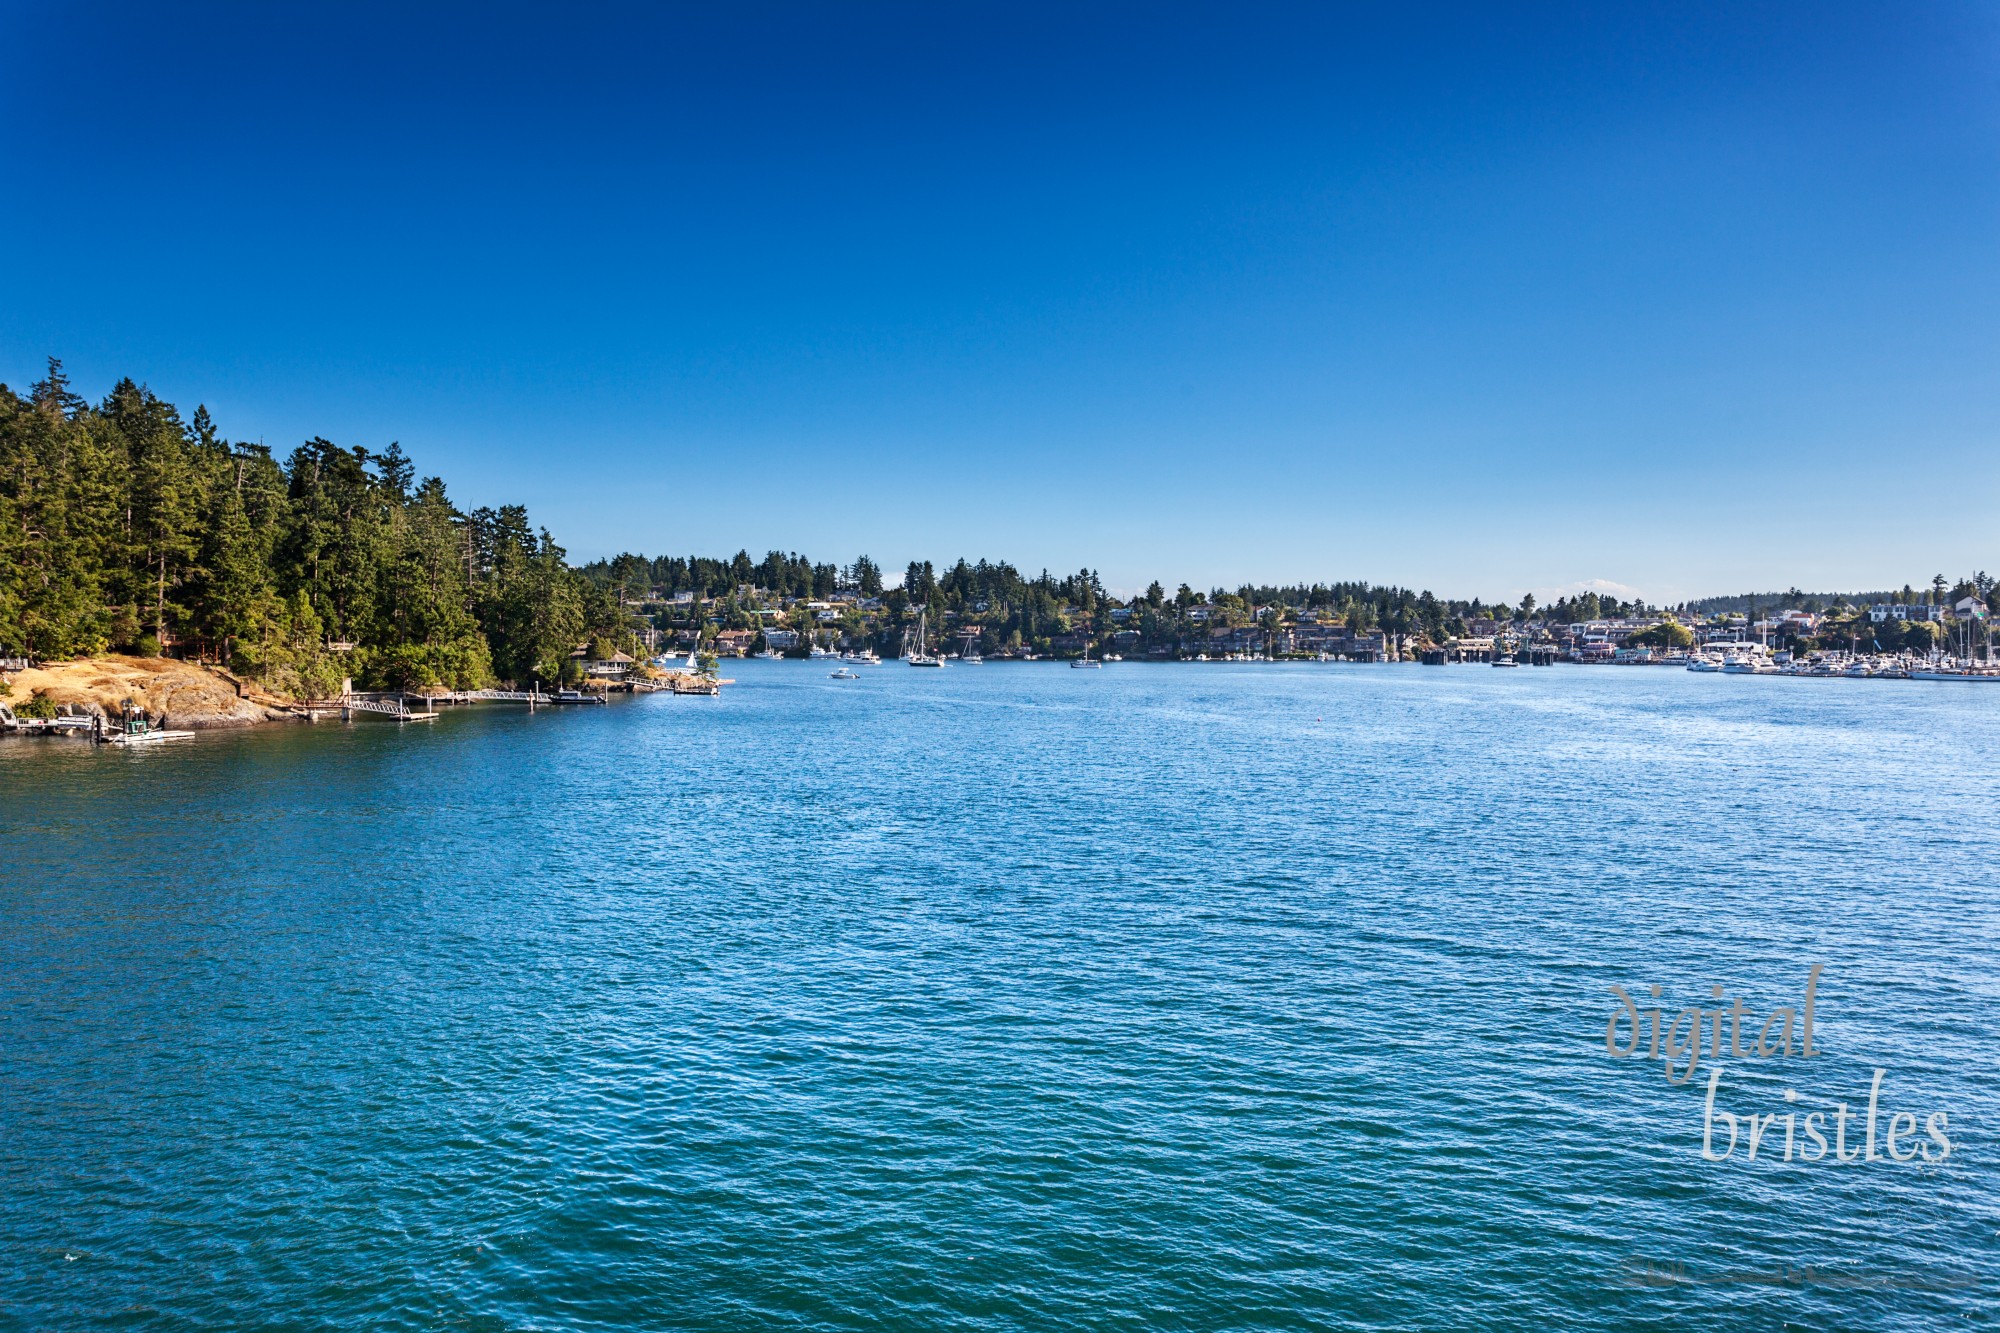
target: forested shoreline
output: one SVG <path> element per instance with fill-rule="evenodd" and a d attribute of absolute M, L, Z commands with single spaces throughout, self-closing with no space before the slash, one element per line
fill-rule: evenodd
<path fill-rule="evenodd" d="M 345 677 L 373 686 L 478 688 L 498 681 L 557 680 L 570 671 L 573 647 L 593 637 L 629 643 L 617 602 L 567 564 L 564 551 L 516 505 L 461 511 L 438 477 L 419 478 L 397 444 L 377 453 L 314 437 L 278 461 L 265 446 L 227 440 L 202 406 L 190 418 L 128 378 L 94 406 L 72 392 L 59 361 L 51 360 L 47 375 L 23 396 L 0 384 L 0 655 L 55 659 L 103 653 L 169 654 L 225 664 L 279 692 L 306 699 L 331 695 Z"/>
<path fill-rule="evenodd" d="M 127 378 L 94 406 L 75 394 L 56 360 L 24 396 L 0 384 L 0 656 L 50 660 L 116 652 L 214 662 L 292 698 L 326 698 L 347 678 L 364 687 L 419 689 L 576 680 L 587 661 L 646 651 L 642 638 L 711 643 L 725 632 L 788 628 L 801 653 L 824 632 L 894 652 L 902 631 L 921 617 L 988 651 L 1079 652 L 1119 635 L 1143 650 L 1195 654 L 1233 633 L 1230 650 L 1260 651 L 1304 621 L 1420 648 L 1465 636 L 1621 617 L 1668 618 L 1657 608 L 1587 592 L 1552 602 L 1440 598 L 1428 590 L 1345 582 L 1168 591 L 1157 581 L 1127 600 L 1110 595 L 1094 571 L 1030 575 L 1003 561 L 911 562 L 894 587 L 866 554 L 844 567 L 785 552 L 728 558 L 622 555 L 576 567 L 520 505 L 460 510 L 439 477 L 421 477 L 396 443 L 378 453 L 313 437 L 279 460 L 265 446 L 227 440 L 202 406 L 190 417 Z M 1741 600 L 1747 609 L 1826 611 L 1818 634 L 1793 645 L 1931 648 L 1942 631 L 1929 618 L 1870 622 L 1858 598 L 1789 592 L 1677 607 L 1681 621 Z M 1940 575 L 1925 594 L 1906 587 L 1898 600 L 1946 607 L 1963 595 L 1987 596 L 1992 580 L 1979 573 L 1953 586 Z M 1674 647 L 1695 638 L 1679 624 L 1658 623 L 1632 633 L 1632 642 Z"/>

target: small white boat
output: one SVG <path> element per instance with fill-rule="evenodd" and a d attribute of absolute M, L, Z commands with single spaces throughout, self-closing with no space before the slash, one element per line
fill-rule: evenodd
<path fill-rule="evenodd" d="M 830 673 L 830 679 L 851 680 L 860 678 L 858 674 L 843 666 Z"/>
<path fill-rule="evenodd" d="M 196 733 L 186 730 L 168 730 L 157 726 L 142 712 L 135 709 L 129 709 L 120 720 L 104 725 L 102 731 L 96 730 L 96 718 L 61 718 L 57 722 L 79 724 L 81 728 L 90 728 L 104 743 L 119 745 L 149 745 L 167 741 L 191 738 Z"/>
<path fill-rule="evenodd" d="M 150 730 L 138 733 L 116 732 L 107 734 L 104 738 L 106 743 L 118 745 L 134 745 L 158 743 L 167 741 L 192 738 L 196 733 L 186 730 Z"/>

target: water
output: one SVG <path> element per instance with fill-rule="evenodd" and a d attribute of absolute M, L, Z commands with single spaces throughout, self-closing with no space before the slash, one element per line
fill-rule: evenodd
<path fill-rule="evenodd" d="M 0 742 L 0 1327 L 597 1329 L 1916 1328 L 1988 1323 L 2000 1305 L 2000 1039 L 1994 1031 L 2000 692 L 1969 686 L 1697 676 L 1668 670 L 1351 667 L 874 668 L 845 683 L 813 664 L 745 662 L 721 700 L 649 697 L 583 711 L 458 711 L 431 725 L 258 729 L 128 754 L 57 741 Z M 1760 1012 L 1801 1001 L 1809 964 L 1822 963 L 1813 1060 L 1725 1061 L 1717 1107 L 1764 1113 L 1865 1105 L 1873 1069 L 1886 1069 L 1881 1111 L 1948 1112 L 1948 1160 L 1802 1163 L 1699 1158 L 1708 1065 L 1676 1087 L 1657 1062 L 1606 1053 L 1611 986 L 1664 985 L 1669 1017 L 1720 983 Z M 1642 1286 L 1646 1264 L 1680 1265 L 1681 1285 Z"/>

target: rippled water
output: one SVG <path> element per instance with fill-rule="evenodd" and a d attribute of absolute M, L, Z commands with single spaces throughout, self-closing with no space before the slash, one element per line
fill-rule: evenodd
<path fill-rule="evenodd" d="M 753 1329 L 1942 1327 L 2000 1312 L 2000 1036 L 1995 1035 L 2000 691 L 1971 686 L 1694 676 L 1678 671 L 1379 667 L 878 668 L 841 683 L 816 665 L 748 662 L 720 701 L 651 696 L 584 711 L 462 711 L 420 730 L 377 721 L 223 735 L 130 755 L 60 741 L 0 741 L 0 1326 Z M 1817 962 L 1815 1060 L 1727 1060 L 1716 1106 L 1769 1113 L 1865 1104 L 1873 1069 L 1886 1069 L 1881 1112 L 1949 1113 L 1948 1161 L 1818 1163 L 1700 1159 L 1706 1074 L 1672 1086 L 1657 1062 L 1606 1053 L 1611 986 L 1664 985 L 1668 1016 L 1720 984 L 1758 1011 L 1798 1002 Z"/>

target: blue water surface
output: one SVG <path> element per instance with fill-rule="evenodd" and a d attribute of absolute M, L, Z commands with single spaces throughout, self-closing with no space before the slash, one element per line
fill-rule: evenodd
<path fill-rule="evenodd" d="M 39 738 L 0 741 L 0 1321 L 6 1328 L 757 1329 L 1928 1329 L 1989 1324 L 2000 1307 L 2000 979 L 2000 688 L 1577 668 L 996 664 L 921 672 L 891 662 L 844 683 L 816 663 L 739 663 L 721 699 L 640 696 L 596 710 L 462 709 L 420 728 L 377 719 L 217 734 L 136 753 Z M 1722 988 L 1758 1015 L 1800 1003 L 1815 963 L 1815 1058 L 1712 1058 L 1676 1085 L 1658 1060 L 1606 1051 L 1614 983 L 1668 1016 Z M 1722 1067 L 1714 1107 L 1736 1115 L 1863 1111 L 1880 1068 L 1879 1121 L 1944 1112 L 1950 1157 L 1786 1163 L 1778 1120 L 1753 1161 L 1701 1157 L 1709 1072 Z"/>

